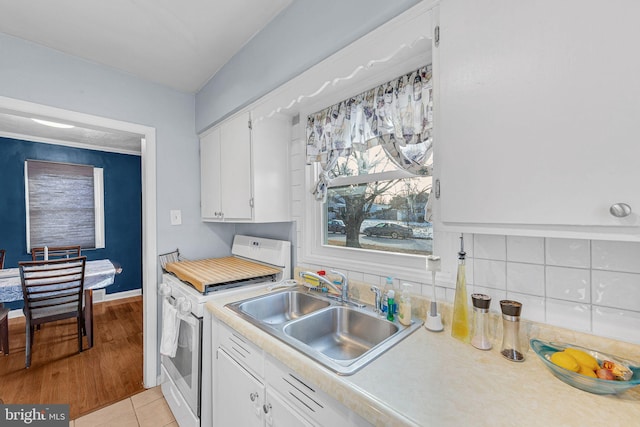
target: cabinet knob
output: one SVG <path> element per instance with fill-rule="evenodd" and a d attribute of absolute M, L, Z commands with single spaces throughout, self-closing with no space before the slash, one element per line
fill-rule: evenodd
<path fill-rule="evenodd" d="M 256 400 L 259 396 L 257 392 L 252 392 L 254 393 L 251 393 L 249 397 L 252 402 L 255 402 Z"/>
<path fill-rule="evenodd" d="M 263 410 L 265 414 L 268 414 L 270 410 L 272 407 L 270 403 L 266 404 L 263 405 Z"/>
<path fill-rule="evenodd" d="M 626 217 L 630 215 L 632 211 L 631 207 L 628 204 L 624 203 L 616 203 L 611 206 L 609 210 L 612 215 L 616 217 L 621 218 Z"/>

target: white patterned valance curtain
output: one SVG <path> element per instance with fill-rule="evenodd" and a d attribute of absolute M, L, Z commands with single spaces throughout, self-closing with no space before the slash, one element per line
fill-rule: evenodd
<path fill-rule="evenodd" d="M 306 129 L 307 145 L 307 162 L 319 162 L 323 167 L 313 192 L 317 200 L 325 200 L 327 189 L 331 181 L 334 168 L 339 158 L 349 156 L 354 148 L 360 150 L 380 144 L 396 165 L 417 175 L 425 176 L 432 175 L 432 165 L 426 164 L 431 155 L 433 142 L 432 135 L 433 112 L 432 87 L 432 65 L 427 65 L 365 92 L 324 109 L 308 116 Z"/>

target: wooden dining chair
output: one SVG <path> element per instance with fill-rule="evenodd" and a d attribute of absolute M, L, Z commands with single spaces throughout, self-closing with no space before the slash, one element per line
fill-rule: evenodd
<path fill-rule="evenodd" d="M 0 347 L 5 355 L 9 355 L 9 342 L 8 321 L 8 317 L 9 309 L 5 307 L 0 302 Z"/>
<path fill-rule="evenodd" d="M 4 267 L 4 260 L 6 252 L 4 249 L 0 249 L 0 269 L 3 269 Z"/>
<path fill-rule="evenodd" d="M 83 293 L 86 257 L 82 256 L 65 259 L 19 262 L 19 267 L 23 293 L 24 305 L 23 311 L 25 315 L 26 325 L 26 359 L 25 364 L 28 369 L 31 364 L 31 350 L 33 343 L 35 326 L 49 322 L 75 317 L 77 321 L 78 339 L 78 350 L 82 353 L 82 338 L 85 325 L 83 310 Z"/>
<path fill-rule="evenodd" d="M 53 246 L 47 247 L 48 259 L 55 259 L 77 257 L 81 256 L 81 246 Z M 31 249 L 32 261 L 40 260 L 44 260 L 45 256 L 45 247 L 35 247 Z"/>

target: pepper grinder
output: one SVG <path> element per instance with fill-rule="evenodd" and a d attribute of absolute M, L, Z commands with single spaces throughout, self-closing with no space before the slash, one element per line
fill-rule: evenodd
<path fill-rule="evenodd" d="M 509 300 L 501 300 L 500 303 L 502 313 L 503 325 L 503 338 L 501 350 L 501 354 L 507 359 L 511 361 L 520 362 L 524 361 L 524 355 L 521 349 L 519 337 L 520 316 L 522 305 L 520 302 Z"/>
<path fill-rule="evenodd" d="M 474 347 L 483 350 L 488 350 L 492 348 L 492 345 L 489 334 L 489 308 L 491 300 L 491 297 L 487 295 L 478 293 L 475 293 L 471 295 L 473 306 L 473 329 L 471 343 Z"/>

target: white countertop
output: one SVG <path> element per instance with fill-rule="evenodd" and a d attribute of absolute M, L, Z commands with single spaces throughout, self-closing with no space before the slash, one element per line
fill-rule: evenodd
<path fill-rule="evenodd" d="M 525 363 L 515 363 L 504 359 L 497 348 L 487 351 L 480 351 L 451 337 L 448 330 L 438 333 L 433 333 L 421 328 L 352 376 L 339 376 L 318 364 L 306 356 L 247 322 L 225 307 L 227 303 L 266 293 L 263 288 L 218 297 L 208 303 L 207 308 L 212 314 L 330 395 L 373 424 L 381 426 L 399 425 L 441 426 L 631 426 L 640 423 L 640 386 L 616 396 L 595 395 L 574 388 L 556 379 L 531 350 L 527 351 Z"/>

